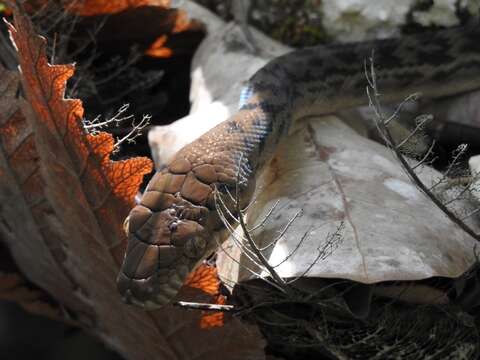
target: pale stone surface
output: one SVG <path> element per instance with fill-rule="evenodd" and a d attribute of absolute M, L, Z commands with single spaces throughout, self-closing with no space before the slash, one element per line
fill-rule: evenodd
<path fill-rule="evenodd" d="M 480 203 L 480 155 L 477 155 L 470 158 L 469 161 L 470 172 L 476 179 L 472 187 L 472 193 Z"/>
<path fill-rule="evenodd" d="M 167 126 L 156 126 L 150 131 L 148 136 L 153 158 L 157 168 L 168 163 L 174 154 L 185 145 L 227 118 L 237 110 L 241 90 L 246 80 L 271 59 L 291 51 L 291 49 L 269 38 L 253 28 L 251 30 L 258 47 L 263 51 L 258 54 L 252 54 L 246 44 L 246 39 L 240 28 L 232 23 L 226 24 L 209 11 L 198 5 L 189 1 L 183 1 L 183 8 L 188 12 L 190 17 L 198 19 L 208 25 L 208 36 L 201 44 L 193 60 L 191 73 L 192 81 L 190 92 L 190 97 L 192 104 L 190 115 Z"/>
<path fill-rule="evenodd" d="M 457 0 L 434 0 L 433 4 L 429 10 L 425 11 L 413 11 L 412 15 L 414 20 L 418 23 L 424 26 L 438 25 L 443 26 L 453 26 L 459 24 L 459 19 L 456 15 L 456 10 Z"/>
<path fill-rule="evenodd" d="M 323 19 L 323 23 L 328 32 L 338 40 L 345 41 L 357 41 L 369 38 L 388 37 L 397 33 L 399 27 L 405 23 L 406 17 L 416 0 L 384 0 L 380 1 L 362 0 L 324 0 L 322 3 Z"/>
<path fill-rule="evenodd" d="M 459 20 L 456 8 L 462 9 L 474 16 L 478 14 L 480 4 L 479 0 L 434 0 L 432 5 L 425 10 L 418 10 L 414 7 L 420 4 L 420 0 L 384 0 L 380 1 L 362 0 L 324 0 L 321 4 L 321 9 L 324 15 L 322 20 L 325 28 L 335 39 L 342 41 L 357 41 L 369 38 L 383 38 L 398 34 L 399 27 L 406 24 L 410 14 L 413 21 L 423 26 L 451 26 L 459 24 Z"/>

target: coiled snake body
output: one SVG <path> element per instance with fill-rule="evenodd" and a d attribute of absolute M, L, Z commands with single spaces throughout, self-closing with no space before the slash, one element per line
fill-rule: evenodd
<path fill-rule="evenodd" d="M 273 60 L 258 71 L 249 81 L 242 98 L 242 105 L 237 113 L 179 151 L 168 167 L 156 173 L 148 185 L 139 205 L 133 208 L 127 220 L 128 246 L 122 268 L 118 277 L 118 288 L 126 301 L 151 309 L 167 304 L 175 297 L 189 272 L 214 251 L 227 235 L 215 209 L 214 190 L 234 187 L 239 173 L 244 181 L 241 182 L 241 200 L 247 203 L 255 186 L 255 178 L 272 156 L 278 143 L 287 135 L 292 122 L 310 114 L 320 115 L 333 113 L 340 109 L 361 105 L 367 103 L 364 61 L 369 58 L 374 50 L 377 76 L 382 92 L 382 101 L 397 101 L 414 92 L 420 92 L 429 97 L 439 97 L 480 87 L 480 26 L 476 25 L 395 39 L 349 44 L 321 46 L 296 51 Z"/>

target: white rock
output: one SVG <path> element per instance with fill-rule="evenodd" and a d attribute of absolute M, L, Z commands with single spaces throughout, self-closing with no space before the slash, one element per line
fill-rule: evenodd
<path fill-rule="evenodd" d="M 397 33 L 399 27 L 405 23 L 406 17 L 416 0 L 384 0 L 380 1 L 362 0 L 324 0 L 322 3 L 323 21 L 323 25 L 328 32 L 338 40 L 343 41 L 357 41 L 369 38 L 383 38 L 391 36 Z"/>
<path fill-rule="evenodd" d="M 459 24 L 459 19 L 456 14 L 456 6 L 457 0 L 434 0 L 433 6 L 426 11 L 415 11 L 412 13 L 414 21 L 424 26 L 438 25 L 441 26 L 453 26 Z"/>
<path fill-rule="evenodd" d="M 474 16 L 479 14 L 480 0 L 434 0 L 432 5 L 426 10 L 414 10 L 415 6 L 419 4 L 419 0 L 384 0 L 380 1 L 364 0 L 324 0 L 321 5 L 323 16 L 323 25 L 329 34 L 339 41 L 356 41 L 374 38 L 384 38 L 397 34 L 400 26 L 404 25 L 407 21 L 409 13 L 414 21 L 423 26 L 437 25 L 442 26 L 451 26 L 456 25 L 460 22 L 456 11 L 457 7 L 465 10 Z"/>
<path fill-rule="evenodd" d="M 480 155 L 476 155 L 478 156 L 474 156 L 469 159 L 469 165 L 472 176 L 476 177 L 476 181 L 473 183 L 472 188 L 472 193 L 480 202 Z"/>
<path fill-rule="evenodd" d="M 245 37 L 240 28 L 233 23 L 227 24 L 210 12 L 190 1 L 183 1 L 182 9 L 187 11 L 190 17 L 198 19 L 208 25 L 208 36 L 202 43 L 196 53 L 192 62 L 190 98 L 192 102 L 191 110 L 189 115 L 169 125 L 152 127 L 148 135 L 149 143 L 156 168 L 166 164 L 178 150 L 233 114 L 238 108 L 240 93 L 245 81 L 270 60 L 292 50 L 288 47 L 283 45 L 252 28 L 251 30 L 258 47 L 263 51 L 259 54 L 252 54 L 247 46 Z"/>

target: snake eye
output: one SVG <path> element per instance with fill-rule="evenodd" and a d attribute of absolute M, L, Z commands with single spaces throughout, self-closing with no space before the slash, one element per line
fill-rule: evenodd
<path fill-rule="evenodd" d="M 205 239 L 201 236 L 197 236 L 190 239 L 185 243 L 184 248 L 184 254 L 189 258 L 194 259 L 198 259 L 202 257 L 205 253 L 207 243 Z"/>

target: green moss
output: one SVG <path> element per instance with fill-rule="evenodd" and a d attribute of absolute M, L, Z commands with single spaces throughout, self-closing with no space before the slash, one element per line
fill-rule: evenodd
<path fill-rule="evenodd" d="M 251 14 L 256 13 L 250 20 L 252 25 L 257 27 L 270 36 L 288 45 L 301 47 L 313 45 L 326 42 L 328 38 L 321 22 L 320 2 L 316 0 L 256 0 L 252 9 Z"/>

